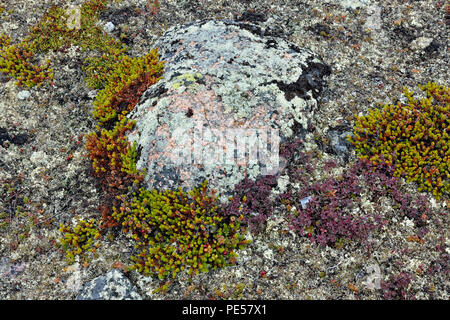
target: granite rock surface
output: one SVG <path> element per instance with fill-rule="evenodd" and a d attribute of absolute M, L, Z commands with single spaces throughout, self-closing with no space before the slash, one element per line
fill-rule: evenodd
<path fill-rule="evenodd" d="M 155 43 L 165 63 L 164 79 L 148 89 L 130 115 L 137 122 L 135 130 L 127 137 L 138 144 L 140 152 L 138 168 L 147 170 L 146 182 L 148 188 L 167 189 L 189 189 L 207 180 L 211 186 L 223 195 L 246 176 L 255 179 L 260 175 L 277 174 L 284 164 L 278 155 L 279 144 L 290 138 L 305 136 L 308 126 L 318 107 L 318 99 L 325 84 L 324 78 L 331 73 L 330 67 L 311 51 L 297 46 L 253 24 L 223 20 L 200 20 L 192 23 L 171 28 Z"/>
<path fill-rule="evenodd" d="M 134 285 L 117 269 L 113 269 L 104 275 L 96 278 L 84 284 L 83 288 L 77 298 L 77 300 L 140 300 L 142 299 Z"/>

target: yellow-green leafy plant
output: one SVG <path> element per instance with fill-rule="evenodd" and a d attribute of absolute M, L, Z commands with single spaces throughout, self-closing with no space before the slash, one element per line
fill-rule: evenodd
<path fill-rule="evenodd" d="M 348 140 L 354 145 L 360 158 L 368 160 L 376 165 L 384 158 L 389 165 L 394 165 L 396 169 L 394 175 L 398 177 L 404 177 L 408 183 L 412 181 L 419 183 L 419 191 L 430 191 L 438 200 L 443 195 L 448 195 L 450 191 L 450 145 L 449 141 L 450 127 L 450 89 L 444 86 L 429 82 L 426 86 L 419 85 L 419 87 L 427 96 L 419 99 L 414 98 L 413 93 L 405 88 L 406 103 L 399 102 L 395 105 L 385 105 L 380 109 L 370 110 L 367 116 L 355 117 L 354 137 L 349 136 Z"/>
<path fill-rule="evenodd" d="M 30 33 L 26 40 L 35 42 L 36 51 L 40 53 L 47 52 L 50 50 L 57 50 L 68 43 L 70 37 L 76 34 L 77 30 L 69 29 L 67 21 L 68 21 L 68 16 L 63 8 L 52 5 L 38 23 L 30 28 Z"/>
<path fill-rule="evenodd" d="M 70 23 L 74 12 L 54 5 L 50 7 L 42 19 L 35 25 L 30 28 L 30 31 L 26 38 L 16 44 L 11 44 L 11 40 L 9 36 L 4 34 L 0 35 L 0 71 L 5 73 L 17 79 L 16 85 L 25 85 L 29 87 L 42 84 L 44 80 L 53 79 L 53 73 L 50 68 L 48 59 L 45 66 L 31 64 L 37 53 L 45 53 L 51 50 L 56 51 L 72 45 L 78 46 L 83 50 L 94 50 L 108 53 L 112 51 L 117 51 L 123 54 L 127 50 L 125 45 L 106 33 L 96 24 L 99 14 L 104 11 L 109 0 L 91 0 L 83 3 L 80 8 L 79 13 L 79 24 L 73 25 Z"/>
<path fill-rule="evenodd" d="M 119 115 L 125 115 L 132 110 L 139 100 L 140 95 L 149 87 L 161 79 L 164 66 L 162 61 L 159 61 L 158 49 L 153 49 L 144 56 L 133 58 L 122 54 L 118 58 L 118 62 L 112 66 L 112 70 L 106 77 L 106 84 L 104 89 L 98 92 L 94 105 L 94 117 L 98 120 L 100 124 L 110 123 L 118 118 Z"/>
<path fill-rule="evenodd" d="M 155 190 L 151 191 L 141 188 L 138 193 L 134 193 L 130 202 L 124 196 L 120 197 L 122 205 L 118 208 L 114 208 L 113 216 L 122 226 L 126 232 L 131 232 L 133 237 L 137 242 L 136 246 L 140 251 L 137 256 L 131 257 L 135 262 L 134 268 L 146 275 L 157 275 L 161 280 L 171 275 L 174 279 L 178 272 L 187 269 L 189 274 L 203 272 L 233 264 L 236 256 L 235 249 L 240 248 L 248 243 L 239 233 L 240 223 L 244 217 L 225 217 L 221 212 L 217 202 L 217 197 L 207 191 L 207 182 L 205 181 L 199 188 L 195 188 L 187 194 L 180 189 L 176 191 L 169 190 L 162 192 Z"/>
<path fill-rule="evenodd" d="M 63 233 L 63 237 L 60 239 L 63 249 L 66 253 L 66 257 L 69 263 L 73 263 L 74 259 L 76 255 L 80 255 L 87 251 L 91 252 L 95 252 L 99 246 L 99 242 L 94 244 L 95 240 L 99 239 L 101 236 L 98 228 L 94 219 L 90 219 L 89 221 L 82 220 L 77 223 L 73 228 L 60 224 L 60 232 Z"/>
<path fill-rule="evenodd" d="M 0 71 L 16 79 L 17 80 L 16 85 L 20 86 L 24 85 L 30 87 L 36 85 L 41 86 L 44 80 L 53 79 L 53 71 L 49 66 L 50 62 L 47 60 L 45 65 L 37 65 L 32 63 L 35 58 L 35 53 L 36 47 L 35 43 L 27 40 L 21 42 L 16 45 L 12 44 L 10 36 L 5 34 L 0 34 Z"/>
<path fill-rule="evenodd" d="M 98 19 L 98 15 L 106 9 L 106 6 L 110 0 L 91 0 L 83 3 L 79 9 L 79 17 L 76 16 L 78 8 L 67 9 L 59 7 L 55 5 L 51 6 L 42 19 L 35 25 L 30 30 L 29 40 L 34 41 L 39 52 L 55 51 L 65 46 L 75 45 L 80 46 L 82 50 L 95 50 L 104 51 L 111 47 L 120 48 L 124 48 L 123 44 L 113 38 L 96 25 Z"/>
<path fill-rule="evenodd" d="M 111 216 L 113 203 L 116 201 L 115 197 L 125 192 L 133 184 L 138 184 L 143 180 L 145 172 L 136 169 L 137 152 L 135 143 L 130 144 L 126 138 L 126 134 L 134 125 L 134 121 L 130 121 L 127 117 L 122 116 L 120 121 L 116 122 L 114 128 L 110 130 L 97 126 L 97 131 L 89 134 L 87 140 L 86 147 L 88 151 L 87 157 L 92 160 L 93 175 L 98 178 L 104 193 L 103 202 L 100 208 L 102 215 L 102 223 L 101 228 L 109 228 L 117 225 L 117 223 Z"/>
<path fill-rule="evenodd" d="M 126 48 L 107 47 L 105 52 L 95 56 L 85 59 L 84 64 L 82 68 L 86 75 L 86 79 L 85 81 L 88 87 L 95 89 L 104 89 L 106 83 L 110 75 L 114 70 L 114 65 L 119 62 L 120 58 L 126 53 Z"/>

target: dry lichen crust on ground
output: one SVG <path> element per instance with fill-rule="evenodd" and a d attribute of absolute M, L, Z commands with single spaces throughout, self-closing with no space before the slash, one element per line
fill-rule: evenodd
<path fill-rule="evenodd" d="M 289 160 L 278 176 L 264 176 L 255 180 L 244 179 L 235 186 L 229 203 L 220 205 L 205 184 L 193 192 L 174 191 L 180 185 L 177 175 L 166 192 L 143 189 L 140 178 L 145 176 L 135 168 L 137 151 L 124 135 L 135 127 L 125 116 L 141 100 L 162 124 L 155 144 L 162 149 L 168 140 L 167 118 L 174 112 L 183 120 L 202 121 L 210 128 L 227 122 L 246 128 L 261 124 L 261 117 L 246 118 L 237 112 L 264 113 L 268 105 L 282 105 L 278 99 L 235 86 L 247 75 L 231 77 L 222 66 L 246 71 L 249 65 L 239 65 L 241 53 L 217 64 L 223 78 L 194 68 L 199 55 L 206 59 L 212 48 L 193 41 L 180 43 L 165 35 L 166 56 L 188 68 L 166 68 L 173 71 L 165 84 L 158 86 L 160 63 L 152 53 L 137 58 L 155 44 L 139 34 L 150 29 L 154 40 L 169 25 L 198 28 L 199 22 L 183 24 L 206 16 L 189 14 L 183 4 L 191 1 L 163 1 L 157 23 L 126 1 L 121 9 L 105 0 L 84 0 L 81 12 L 89 20 L 76 35 L 63 28 L 40 37 L 41 31 L 34 29 L 41 44 L 54 43 L 40 54 L 40 64 L 30 58 L 33 48 L 18 42 L 41 3 L 30 0 L 21 12 L 8 11 L 8 23 L 1 24 L 10 36 L 0 36 L 1 55 L 10 63 L 0 76 L 1 108 L 0 145 L 0 208 L 0 299 L 154 299 L 448 299 L 449 250 L 448 245 L 448 172 L 449 88 L 435 84 L 426 84 L 427 98 L 413 99 L 409 93 L 398 103 L 384 105 L 391 96 L 398 96 L 399 86 L 415 87 L 415 83 L 446 83 L 445 27 L 439 26 L 439 13 L 450 13 L 450 4 L 425 2 L 394 4 L 384 1 L 253 1 L 250 10 L 236 20 L 268 21 L 259 27 L 222 20 L 232 34 L 227 39 L 236 39 L 232 26 L 262 39 L 263 49 L 255 53 L 255 64 L 270 66 L 266 52 L 277 51 L 280 34 L 317 53 L 333 66 L 326 91 L 317 98 L 313 87 L 322 80 L 319 65 L 307 66 L 298 79 L 271 79 L 261 85 L 273 88 L 275 95 L 288 101 L 316 99 L 321 106 L 312 110 L 305 141 L 301 138 L 304 128 L 294 115 L 275 113 L 271 128 L 281 128 L 278 119 L 294 117 L 293 133 L 280 148 L 280 155 Z M 98 28 L 115 24 L 120 39 L 133 46 L 122 52 L 122 42 L 112 41 L 116 50 L 107 50 L 91 34 L 113 40 Z M 230 102 L 223 123 L 204 111 L 203 100 L 190 99 L 208 91 L 215 93 L 211 104 L 225 113 L 225 102 Z M 94 109 L 99 128 L 88 136 L 86 147 L 93 157 L 91 174 L 98 173 L 98 189 L 88 173 L 82 141 L 93 127 L 90 113 L 95 93 Z M 65 25 L 63 10 L 54 6 L 44 15 L 45 31 Z M 376 168 L 361 160 L 353 163 L 354 156 L 376 159 L 384 154 L 396 159 L 401 167 L 378 162 Z M 242 13 L 245 8 L 219 0 L 210 2 L 222 6 L 221 13 Z M 365 30 L 372 15 L 369 5 L 376 4 L 380 25 L 372 31 Z M 36 66 L 55 67 L 55 72 L 42 77 L 26 72 Z M 158 98 L 180 100 L 178 108 L 168 111 L 157 104 Z M 423 188 L 401 183 L 394 169 L 401 169 Z M 216 93 L 220 84 L 232 78 L 230 95 Z M 358 11 L 329 3 L 365 3 Z M 443 194 L 439 202 L 420 192 L 434 186 L 433 195 Z M 20 14 L 27 20 L 16 31 L 11 26 Z M 10 77 L 30 87 L 29 91 L 14 88 Z M 206 17 L 225 17 L 209 6 Z M 355 115 L 353 138 L 349 141 L 351 112 Z M 256 96 L 264 101 L 259 111 L 252 107 Z M 172 177 L 170 168 L 157 176 L 161 180 Z M 367 114 L 365 109 L 381 99 L 382 103 Z M 10 66 L 23 68 L 21 73 L 9 74 Z M 335 155 L 345 160 L 338 167 Z M 57 222 L 72 222 L 57 229 Z M 270 23 L 283 31 L 273 32 Z M 236 176 L 245 170 L 237 165 Z M 16 56 L 17 49 L 23 50 L 24 56 Z M 52 65 L 41 64 L 49 57 Z M 19 7 L 13 1 L 7 7 Z M 103 15 L 92 14 L 107 9 Z M 146 97 L 140 98 L 150 85 Z M 102 48 L 101 52 L 85 52 Z M 0 19 L 3 8 L 0 0 Z"/>
<path fill-rule="evenodd" d="M 223 20 L 202 20 L 171 28 L 155 43 L 165 64 L 164 78 L 145 92 L 140 102 L 128 116 L 136 122 L 135 130 L 128 135 L 129 140 L 137 143 L 141 151 L 137 167 L 148 171 L 146 179 L 148 189 L 192 188 L 207 179 L 212 187 L 222 194 L 242 180 L 247 173 L 253 180 L 262 173 L 261 163 L 241 163 L 231 154 L 231 161 L 226 161 L 230 151 L 230 135 L 237 134 L 241 138 L 250 131 L 249 146 L 257 142 L 251 138 L 261 138 L 260 133 L 271 134 L 270 129 L 279 134 L 282 142 L 289 138 L 303 135 L 317 107 L 317 99 L 324 86 L 324 76 L 330 75 L 330 68 L 319 57 L 309 50 L 297 47 L 281 38 L 274 37 L 252 24 Z M 203 145 L 198 160 L 195 148 L 196 138 L 200 138 Z M 180 164 L 179 149 L 183 158 Z"/>

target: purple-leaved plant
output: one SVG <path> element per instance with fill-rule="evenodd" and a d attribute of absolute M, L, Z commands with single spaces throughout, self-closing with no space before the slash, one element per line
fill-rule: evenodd
<path fill-rule="evenodd" d="M 429 202 L 425 196 L 420 195 L 416 198 L 409 194 L 402 193 L 400 190 L 401 182 L 397 177 L 393 176 L 395 169 L 395 164 L 387 165 L 386 162 L 382 162 L 375 167 L 369 162 L 364 160 L 359 160 L 356 164 L 355 169 L 363 175 L 366 185 L 372 193 L 372 201 L 374 201 L 381 196 L 390 196 L 400 208 L 403 214 L 414 221 L 417 228 L 419 237 L 423 237 L 428 232 L 427 225 L 427 221 L 431 214 Z"/>
<path fill-rule="evenodd" d="M 313 242 L 323 245 L 333 245 L 344 240 L 355 240 L 366 241 L 371 230 L 376 227 L 375 221 L 375 217 L 369 217 L 360 205 L 359 195 L 361 191 L 357 177 L 350 172 L 345 172 L 341 179 L 329 178 L 319 182 L 315 182 L 305 187 L 295 196 L 290 199 L 283 195 L 283 202 L 287 205 L 290 210 L 294 204 L 296 209 L 291 210 L 289 216 L 291 229 L 298 231 L 300 235 L 306 236 Z M 359 208 L 360 216 L 354 216 L 352 212 L 357 205 Z M 300 201 L 307 197 L 311 197 L 306 204 Z"/>
<path fill-rule="evenodd" d="M 276 176 L 270 175 L 263 176 L 254 181 L 246 177 L 239 183 L 235 187 L 231 201 L 227 204 L 223 211 L 225 215 L 232 215 L 238 217 L 243 214 L 244 220 L 242 223 L 244 225 L 248 224 L 252 231 L 257 231 L 258 227 L 262 227 L 268 217 L 272 215 L 274 206 L 274 203 L 270 196 L 272 189 L 277 186 L 277 181 Z"/>
<path fill-rule="evenodd" d="M 311 241 L 324 245 L 333 245 L 344 240 L 358 240 L 365 243 L 371 231 L 382 227 L 383 219 L 379 214 L 369 214 L 364 211 L 361 202 L 360 195 L 364 186 L 369 192 L 370 202 L 376 202 L 381 197 L 388 197 L 392 199 L 404 215 L 413 220 L 418 228 L 418 236 L 423 237 L 427 231 L 427 219 L 431 213 L 429 205 L 425 197 L 415 198 L 411 195 L 402 193 L 400 189 L 401 183 L 399 179 L 393 176 L 395 169 L 394 164 L 388 165 L 384 162 L 379 163 L 376 167 L 364 159 L 358 160 L 338 178 L 330 178 L 308 184 L 311 177 L 309 170 L 305 169 L 307 165 L 313 165 L 306 155 L 307 164 L 297 163 L 297 167 L 288 171 L 292 180 L 301 182 L 303 186 L 298 193 L 290 191 L 278 197 L 279 201 L 286 206 L 289 212 L 290 224 L 291 229 L 298 231 L 301 235 L 308 237 Z M 325 166 L 333 167 L 333 163 L 329 162 Z M 302 158 L 300 152 L 297 160 Z"/>
<path fill-rule="evenodd" d="M 397 275 L 389 277 L 391 278 L 386 282 L 381 280 L 381 288 L 383 291 L 383 295 L 384 299 L 389 300 L 407 300 L 415 298 L 408 293 L 408 287 L 413 277 L 407 272 L 403 272 Z"/>

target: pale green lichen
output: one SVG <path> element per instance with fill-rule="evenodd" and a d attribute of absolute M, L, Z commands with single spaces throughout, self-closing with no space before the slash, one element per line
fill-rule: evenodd
<path fill-rule="evenodd" d="M 198 79 L 202 79 L 203 75 L 200 73 L 185 73 L 175 78 L 175 82 L 172 86 L 173 89 L 177 90 L 182 86 L 189 87 L 195 85 Z"/>

